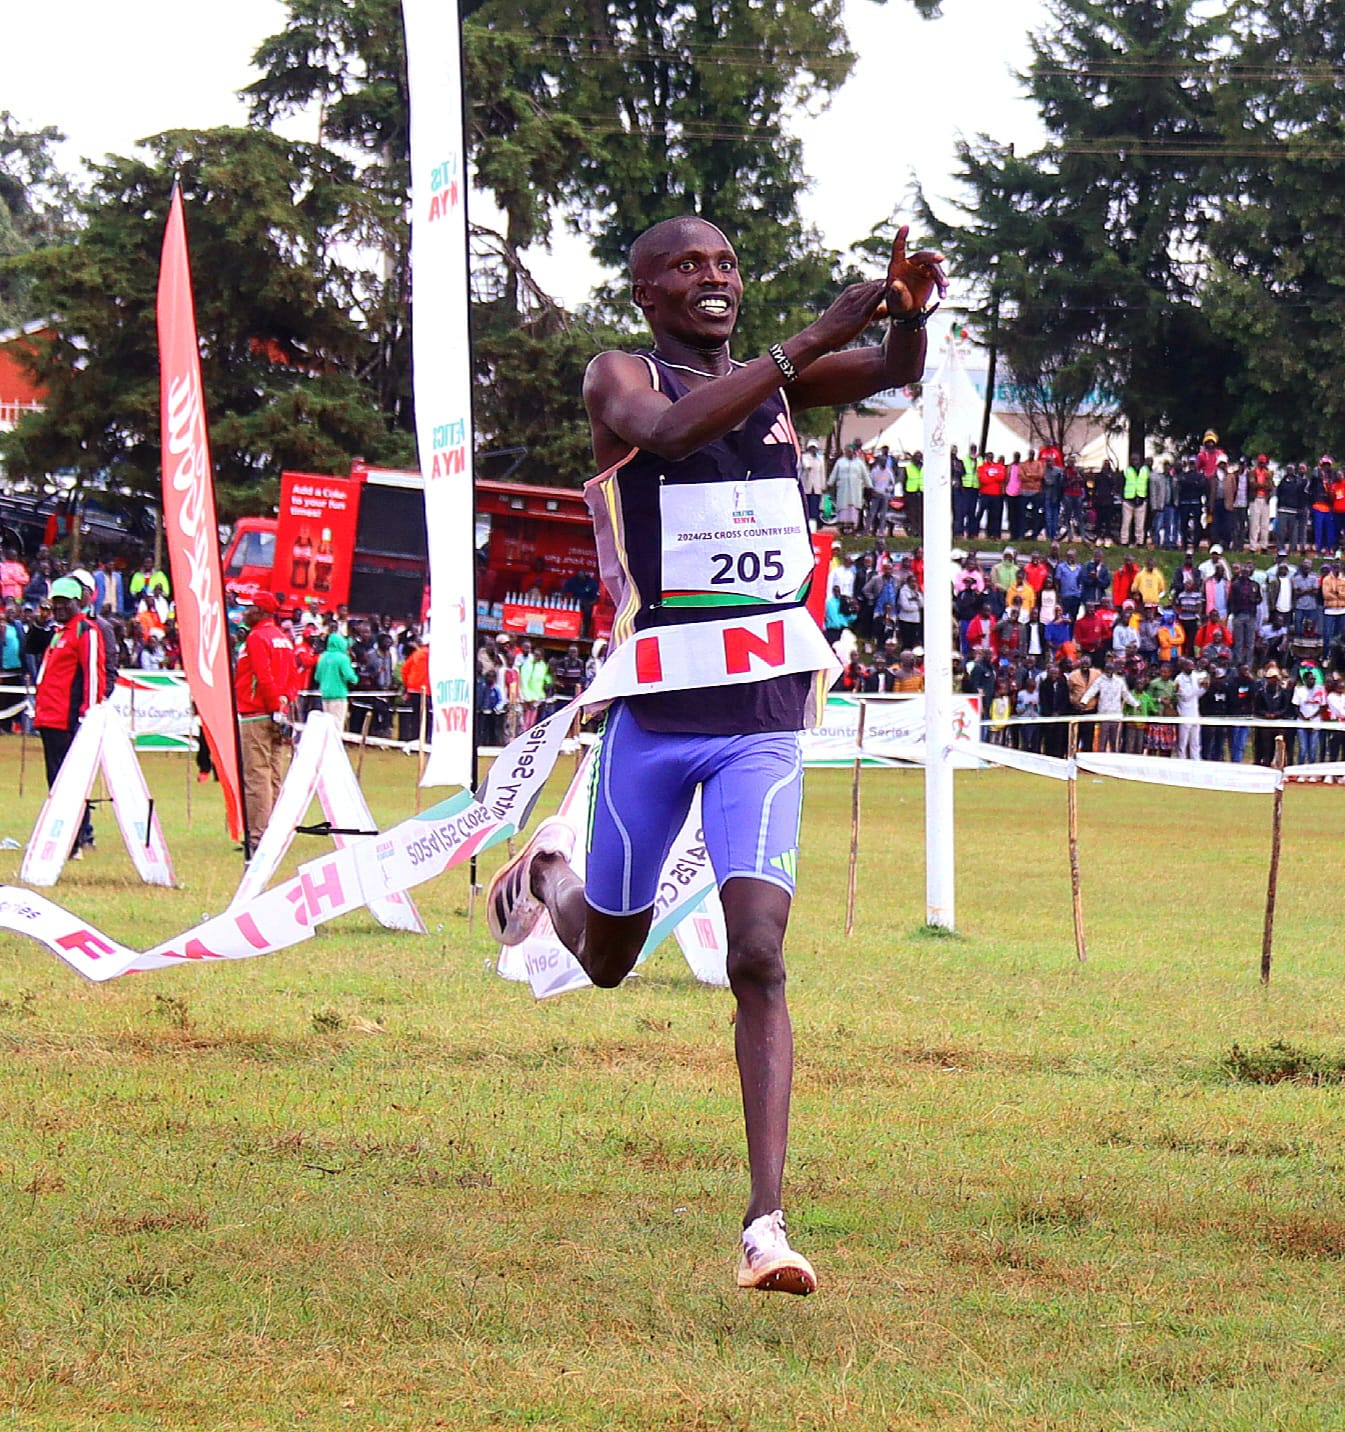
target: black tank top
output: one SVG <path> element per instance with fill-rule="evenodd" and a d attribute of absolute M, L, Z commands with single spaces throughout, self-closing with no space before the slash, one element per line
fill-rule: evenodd
<path fill-rule="evenodd" d="M 626 460 L 589 484 L 586 495 L 595 517 L 601 572 L 619 612 L 613 639 L 623 640 L 632 632 L 665 625 L 729 619 L 797 606 L 797 595 L 773 605 L 686 607 L 663 603 L 659 595 L 663 590 L 660 488 L 666 486 L 788 478 L 797 485 L 800 510 L 804 503 L 798 477 L 798 442 L 784 393 L 777 389 L 735 429 L 677 461 L 637 448 Z M 813 679 L 809 673 L 794 673 L 743 685 L 666 692 L 627 698 L 629 707 L 643 729 L 659 732 L 725 735 L 802 729 Z M 656 389 L 677 402 L 690 391 L 674 367 L 650 352 L 641 351 Z"/>

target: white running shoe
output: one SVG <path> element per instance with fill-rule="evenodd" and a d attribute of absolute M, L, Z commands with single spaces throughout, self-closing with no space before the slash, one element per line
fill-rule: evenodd
<path fill-rule="evenodd" d="M 557 853 L 568 859 L 572 854 L 575 842 L 575 831 L 566 821 L 558 817 L 551 817 L 541 823 L 521 852 L 508 862 L 492 877 L 486 892 L 487 926 L 492 937 L 505 945 L 518 945 L 528 936 L 540 918 L 544 907 L 531 891 L 531 865 L 534 856 L 541 853 Z"/>
<path fill-rule="evenodd" d="M 737 1285 L 744 1289 L 784 1292 L 799 1295 L 808 1295 L 816 1291 L 817 1281 L 815 1270 L 807 1259 L 790 1248 L 787 1240 L 784 1216 L 780 1209 L 753 1220 L 744 1231 L 742 1237 L 742 1255 L 737 1274 Z"/>

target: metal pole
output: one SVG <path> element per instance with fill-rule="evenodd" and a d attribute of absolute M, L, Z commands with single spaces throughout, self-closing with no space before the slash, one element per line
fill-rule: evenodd
<path fill-rule="evenodd" d="M 418 761 L 415 808 L 417 815 L 421 808 L 421 783 L 424 774 L 427 743 L 427 718 L 428 714 L 427 693 L 421 692 L 419 696 L 420 713 L 419 718 Z M 475 754 L 474 756 L 474 772 L 475 770 Z"/>
<path fill-rule="evenodd" d="M 926 925 L 950 931 L 955 928 L 954 784 L 950 748 L 954 738 L 952 672 L 952 491 L 949 461 L 950 376 L 957 361 L 951 342 L 943 362 L 924 392 L 924 508 L 925 600 L 923 624 L 925 659 L 925 785 Z"/>
<path fill-rule="evenodd" d="M 357 781 L 362 781 L 362 775 L 364 760 L 367 748 L 367 741 L 373 714 L 373 708 L 372 704 L 366 709 L 365 718 L 362 727 L 356 769 L 356 775 Z"/>

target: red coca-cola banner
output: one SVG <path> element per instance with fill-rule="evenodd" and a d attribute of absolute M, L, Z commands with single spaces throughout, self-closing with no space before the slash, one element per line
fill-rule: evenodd
<path fill-rule="evenodd" d="M 184 670 L 223 789 L 229 833 L 235 840 L 243 837 L 243 820 L 238 739 L 219 540 L 181 192 L 175 185 L 163 245 L 157 299 L 157 314 L 160 355 L 164 522 Z"/>
<path fill-rule="evenodd" d="M 324 477 L 305 473 L 283 472 L 281 482 L 273 589 L 281 598 L 283 609 L 304 604 L 315 598 L 322 611 L 331 611 L 348 602 L 363 482 L 356 478 Z"/>

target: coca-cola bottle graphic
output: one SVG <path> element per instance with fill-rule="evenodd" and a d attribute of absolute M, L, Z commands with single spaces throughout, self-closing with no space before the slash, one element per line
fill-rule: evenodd
<path fill-rule="evenodd" d="M 292 547 L 290 586 L 294 589 L 303 589 L 309 587 L 313 553 L 309 530 L 306 526 L 301 528 Z"/>
<path fill-rule="evenodd" d="M 332 587 L 332 575 L 334 560 L 331 529 L 324 528 L 321 532 L 321 536 L 317 551 L 313 559 L 313 590 L 321 592 L 329 592 Z"/>

